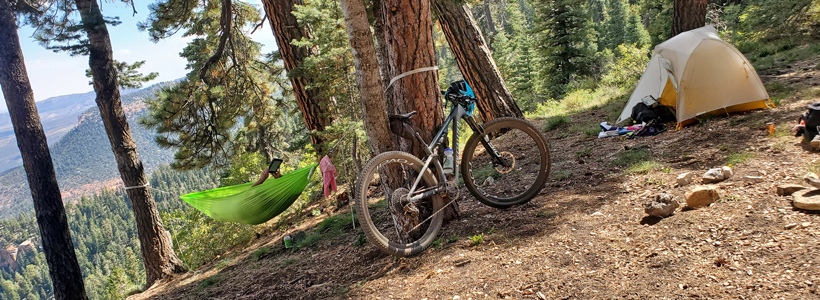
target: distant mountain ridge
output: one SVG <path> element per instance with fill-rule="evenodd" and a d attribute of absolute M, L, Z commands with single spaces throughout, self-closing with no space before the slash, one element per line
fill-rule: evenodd
<path fill-rule="evenodd" d="M 50 146 L 52 145 L 79 123 L 78 117 L 92 107 L 96 107 L 95 99 L 96 93 L 92 91 L 87 93 L 73 94 L 53 97 L 36 103 L 37 109 Z M 6 172 L 15 167 L 22 165 L 22 162 L 8 111 L 0 113 L 0 171 Z M 122 90 L 123 96 L 137 90 Z"/>
<path fill-rule="evenodd" d="M 103 187 L 114 187 L 122 184 L 107 135 L 95 104 L 92 91 L 91 98 L 92 107 L 72 117 L 78 124 L 61 135 L 60 140 L 50 145 L 51 155 L 64 201 L 75 200 L 84 194 L 96 192 Z M 133 91 L 122 97 L 124 110 L 128 119 L 133 136 L 137 144 L 138 152 L 147 172 L 153 171 L 158 165 L 170 163 L 173 159 L 173 150 L 160 148 L 154 141 L 154 132 L 137 124 L 137 120 L 146 113 L 144 101 L 153 97 L 161 88 L 174 84 L 172 81 L 153 85 L 144 89 Z M 24 169 L 20 166 L 0 174 L 0 219 L 8 218 L 33 208 Z M 48 102 L 43 104 L 45 108 L 41 114 L 52 109 L 48 106 L 78 109 L 84 105 L 82 100 L 75 100 L 76 107 Z M 12 144 L 16 151 L 16 140 Z"/>

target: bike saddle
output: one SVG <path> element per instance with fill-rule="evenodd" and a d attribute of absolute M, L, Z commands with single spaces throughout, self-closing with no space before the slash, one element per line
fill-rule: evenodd
<path fill-rule="evenodd" d="M 402 121 L 407 120 L 411 118 L 418 113 L 416 112 L 418 111 L 413 111 L 408 113 L 402 114 L 389 115 L 389 119 L 397 119 Z"/>

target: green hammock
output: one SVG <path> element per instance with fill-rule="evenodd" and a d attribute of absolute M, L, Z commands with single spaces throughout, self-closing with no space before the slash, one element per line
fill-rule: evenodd
<path fill-rule="evenodd" d="M 276 179 L 272 178 L 255 187 L 251 187 L 253 182 L 183 195 L 180 198 L 215 220 L 233 222 L 256 225 L 267 221 L 282 213 L 296 200 L 306 187 L 310 178 L 318 164 L 313 165 L 290 172 Z"/>

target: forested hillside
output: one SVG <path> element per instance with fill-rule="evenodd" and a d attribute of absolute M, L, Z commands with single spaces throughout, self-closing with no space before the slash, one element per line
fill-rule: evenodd
<path fill-rule="evenodd" d="M 141 288 L 145 281 L 144 269 L 141 258 L 135 222 L 130 203 L 121 190 L 102 189 L 102 190 L 65 204 L 72 237 L 83 274 L 87 293 L 91 299 L 120 299 L 127 293 Z M 53 296 L 46 263 L 42 249 L 36 247 L 30 251 L 21 251 L 17 256 L 18 269 L 4 268 L 0 263 L 0 299 L 9 300 L 17 299 L 44 300 Z M 217 187 L 218 176 L 213 172 L 203 170 L 186 172 L 175 172 L 166 167 L 161 167 L 154 172 L 151 181 L 151 185 L 161 190 L 175 193 L 171 196 L 160 192 L 156 194 L 160 211 L 165 213 L 185 209 L 185 204 L 175 195 Z M 40 245 L 36 221 L 31 212 L 26 212 L 15 218 L 0 221 L 0 249 L 17 245 L 27 240 L 33 241 L 34 245 Z"/>
<path fill-rule="evenodd" d="M 53 144 L 79 123 L 78 116 L 90 108 L 95 106 L 94 99 L 94 92 L 87 92 L 89 93 L 67 95 L 50 98 L 37 103 L 37 107 L 48 139 Z M 10 118 L 9 113 L 0 113 L 0 170 L 8 170 L 15 167 L 20 166 L 22 162 Z"/>
<path fill-rule="evenodd" d="M 36 103 L 40 118 L 49 141 L 52 145 L 58 141 L 79 123 L 79 116 L 84 113 L 90 108 L 96 107 L 95 98 L 95 94 L 93 91 L 87 93 L 66 95 L 53 97 Z M 11 171 L 11 169 L 22 164 L 19 151 L 14 134 L 9 113 L 0 113 L 0 170 Z M 125 89 L 120 92 L 124 95 L 137 91 L 132 89 Z"/>
<path fill-rule="evenodd" d="M 50 147 L 56 173 L 65 201 L 76 201 L 82 194 L 92 194 L 104 187 L 111 188 L 122 184 L 106 133 L 96 107 L 91 107 L 79 116 L 79 124 Z M 172 83 L 160 83 L 123 96 L 123 102 L 142 161 L 149 172 L 161 164 L 171 162 L 173 158 L 171 151 L 159 147 L 154 141 L 154 134 L 137 123 L 138 118 L 146 113 L 144 101 L 154 96 L 162 88 L 168 86 Z M 22 167 L 18 167 L 0 176 L 0 219 L 15 216 L 32 208 L 31 196 L 25 177 L 25 173 Z"/>

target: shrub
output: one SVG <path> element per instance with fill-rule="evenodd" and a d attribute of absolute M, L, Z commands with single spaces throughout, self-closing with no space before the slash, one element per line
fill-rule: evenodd
<path fill-rule="evenodd" d="M 221 222 L 213 220 L 193 208 L 189 208 L 161 214 L 164 223 L 171 232 L 174 242 L 174 249 L 178 256 L 189 269 L 198 267 L 204 263 L 211 261 L 217 255 L 223 253 L 234 246 L 245 243 L 254 236 L 255 230 L 253 226 L 230 222 Z"/>
<path fill-rule="evenodd" d="M 563 115 L 558 115 L 560 116 L 553 117 L 549 119 L 544 127 L 544 131 L 550 131 L 554 130 L 563 125 L 571 123 L 571 119 Z"/>
<path fill-rule="evenodd" d="M 634 45 L 619 45 L 615 52 L 615 61 L 607 65 L 603 76 L 600 83 L 605 86 L 622 87 L 629 89 L 633 88 L 643 73 L 649 61 L 649 45 L 640 47 Z"/>

